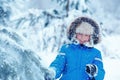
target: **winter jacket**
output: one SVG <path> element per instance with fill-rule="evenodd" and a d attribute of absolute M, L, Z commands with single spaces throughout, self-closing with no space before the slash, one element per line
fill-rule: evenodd
<path fill-rule="evenodd" d="M 103 68 L 103 64 L 100 51 L 95 48 L 91 47 L 93 48 L 86 47 L 88 46 L 77 44 L 73 44 L 74 43 L 70 44 L 66 44 L 62 46 L 59 52 L 59 53 L 56 58 L 51 64 L 50 67 L 53 67 L 55 69 L 56 73 L 56 79 L 59 78 L 61 79 L 59 80 L 89 80 L 89 77 L 85 71 L 85 68 L 86 64 L 93 64 L 97 65 L 98 69 L 98 73 L 96 77 L 95 76 L 95 80 L 103 80 L 104 78 L 105 72 Z"/>

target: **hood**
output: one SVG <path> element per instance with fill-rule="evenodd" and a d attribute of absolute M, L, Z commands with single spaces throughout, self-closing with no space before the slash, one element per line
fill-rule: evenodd
<path fill-rule="evenodd" d="M 93 44 L 98 44 L 100 41 L 100 30 L 98 25 L 93 19 L 86 17 L 79 17 L 73 21 L 70 25 L 67 33 L 67 36 L 70 41 L 73 41 L 76 31 L 76 28 L 82 24 L 83 22 L 87 23 L 91 25 L 92 28 L 93 26 L 93 34 L 91 34 L 91 38 L 93 42 Z"/>

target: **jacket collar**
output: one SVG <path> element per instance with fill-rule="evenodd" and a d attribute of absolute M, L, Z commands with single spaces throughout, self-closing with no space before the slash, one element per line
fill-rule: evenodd
<path fill-rule="evenodd" d="M 89 47 L 83 44 L 77 44 L 73 43 L 74 44 L 71 44 L 77 48 L 79 48 L 90 49 L 94 47 Z"/>

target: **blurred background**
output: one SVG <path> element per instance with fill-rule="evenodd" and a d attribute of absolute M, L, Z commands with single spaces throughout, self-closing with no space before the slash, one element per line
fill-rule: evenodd
<path fill-rule="evenodd" d="M 0 37 L 1 35 L 0 41 L 1 45 L 7 41 L 11 43 L 12 44 L 14 44 L 9 47 L 11 47 L 14 45 L 18 45 L 22 49 L 29 49 L 37 54 L 43 60 L 43 64 L 49 66 L 50 62 L 54 59 L 60 46 L 65 43 L 66 43 L 67 39 L 66 35 L 66 31 L 69 25 L 76 17 L 83 16 L 87 16 L 92 18 L 97 21 L 97 22 L 100 26 L 101 30 L 102 39 L 101 43 L 95 46 L 97 49 L 101 50 L 103 58 L 105 70 L 106 71 L 105 80 L 119 80 L 120 78 L 119 68 L 120 66 L 120 37 L 120 14 L 119 16 L 120 10 L 120 0 L 0 0 Z M 7 47 L 5 45 L 4 47 L 0 47 L 0 52 Z M 7 50 L 6 53 L 8 53 Z"/>

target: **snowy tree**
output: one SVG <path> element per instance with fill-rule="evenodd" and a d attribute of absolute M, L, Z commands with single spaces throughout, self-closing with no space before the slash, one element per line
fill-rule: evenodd
<path fill-rule="evenodd" d="M 23 1 L 13 0 L 1 0 L 0 3 L 1 4 L 0 9 L 0 45 L 0 80 L 49 80 L 47 79 L 51 80 L 53 78 L 51 73 L 48 69 L 48 68 L 43 65 L 41 59 L 37 54 L 37 52 L 31 48 L 29 47 L 32 45 L 28 44 L 32 41 L 29 41 L 29 35 L 35 32 L 33 31 L 38 29 L 34 29 L 36 27 L 32 27 L 36 24 L 39 17 L 38 17 L 29 11 L 28 10 L 28 15 L 26 12 L 22 13 L 20 13 L 22 11 L 20 6 L 17 5 L 23 5 L 20 3 L 24 3 L 24 0 Z M 28 33 L 29 31 L 30 30 L 33 32 Z M 16 14 L 19 13 L 17 16 L 14 14 Z M 34 30 L 32 30 L 33 28 Z M 37 33 L 36 31 L 35 33 Z M 24 15 L 21 15 L 22 14 Z M 26 16 L 27 15 L 29 16 Z"/>
<path fill-rule="evenodd" d="M 25 48 L 24 45 L 24 43 L 26 43 L 23 37 L 18 34 L 18 33 L 13 31 L 9 28 L 4 28 L 4 26 L 1 30 L 0 28 L 0 35 L 1 33 L 0 42 L 0 80 L 52 80 L 53 78 L 52 74 L 51 73 L 47 68 L 48 67 L 43 66 L 43 64 L 41 62 L 41 58 L 34 52 L 30 50 Z"/>

